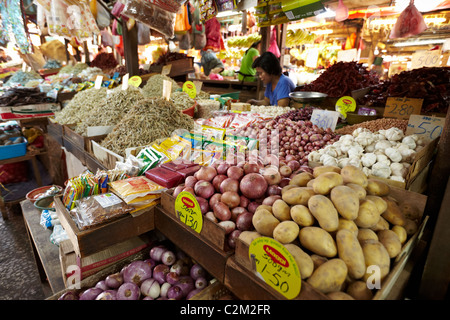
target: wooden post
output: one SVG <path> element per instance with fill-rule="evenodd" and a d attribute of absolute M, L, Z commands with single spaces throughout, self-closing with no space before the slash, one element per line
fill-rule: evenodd
<path fill-rule="evenodd" d="M 279 41 L 278 43 L 281 55 L 280 58 L 280 64 L 283 69 L 284 66 L 285 55 L 289 56 L 289 52 L 288 54 L 286 46 L 287 30 L 287 24 L 281 24 L 280 27 L 279 37 Z"/>
<path fill-rule="evenodd" d="M 261 54 L 267 51 L 270 45 L 270 27 L 262 27 L 260 28 L 261 40 Z"/>
<path fill-rule="evenodd" d="M 126 63 L 126 67 L 130 77 L 136 75 L 138 75 L 139 71 L 138 43 L 137 38 L 137 28 L 135 24 L 130 31 L 128 30 L 126 22 L 122 22 L 122 32 L 124 48 L 124 55 Z"/>

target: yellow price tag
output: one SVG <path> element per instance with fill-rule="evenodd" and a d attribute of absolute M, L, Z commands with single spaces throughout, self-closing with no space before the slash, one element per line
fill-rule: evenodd
<path fill-rule="evenodd" d="M 343 96 L 337 101 L 335 106 L 336 110 L 337 111 L 342 114 L 345 119 L 347 116 L 347 112 L 352 112 L 356 110 L 356 102 L 354 98 L 350 96 Z"/>
<path fill-rule="evenodd" d="M 131 76 L 133 77 L 129 78 L 128 83 L 133 86 L 135 87 L 139 87 L 142 82 L 142 78 L 138 76 Z"/>
<path fill-rule="evenodd" d="M 197 90 L 195 84 L 191 81 L 187 81 L 183 84 L 182 88 L 183 92 L 186 92 L 189 96 L 189 97 L 193 99 L 195 98 L 197 94 Z"/>
<path fill-rule="evenodd" d="M 186 191 L 182 191 L 177 197 L 175 201 L 175 212 L 178 219 L 188 227 L 194 230 L 195 232 L 200 233 L 202 229 L 203 223 L 203 216 L 199 205 L 194 195 Z"/>
<path fill-rule="evenodd" d="M 257 275 L 261 277 L 264 281 L 278 292 L 288 299 L 294 299 L 300 293 L 301 285 L 301 278 L 299 269 L 294 258 L 282 244 L 272 238 L 266 237 L 259 237 L 250 243 L 249 252 L 249 256 L 252 261 L 253 259 L 256 269 Z"/>

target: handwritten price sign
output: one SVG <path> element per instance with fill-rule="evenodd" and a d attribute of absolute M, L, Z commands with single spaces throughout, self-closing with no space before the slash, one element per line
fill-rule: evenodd
<path fill-rule="evenodd" d="M 316 125 L 320 128 L 325 129 L 329 128 L 333 130 L 334 131 L 340 114 L 336 111 L 314 109 L 311 118 L 311 122 L 315 125 Z"/>
<path fill-rule="evenodd" d="M 272 238 L 264 237 L 259 237 L 250 244 L 249 251 L 249 257 L 255 264 L 257 275 L 261 277 L 265 282 L 278 292 L 288 299 L 294 299 L 300 293 L 301 283 L 301 278 L 299 270 L 294 258 L 282 244 Z"/>
<path fill-rule="evenodd" d="M 195 232 L 200 233 L 202 229 L 203 223 L 203 216 L 199 205 L 197 201 L 193 195 L 189 192 L 183 191 L 177 197 L 175 201 L 175 210 L 177 218 L 188 227 L 195 231 Z"/>
<path fill-rule="evenodd" d="M 425 67 L 439 67 L 440 65 L 440 61 L 441 51 L 439 50 L 432 50 L 430 51 L 419 51 L 413 54 L 412 56 L 411 65 L 411 69 L 413 69 Z"/>
<path fill-rule="evenodd" d="M 409 119 L 411 115 L 416 114 L 420 114 L 423 102 L 423 99 L 406 98 L 398 97 L 388 97 L 387 99 L 383 116 L 386 117 L 402 119 Z"/>
<path fill-rule="evenodd" d="M 411 115 L 408 124 L 406 131 L 406 134 L 409 135 L 413 134 L 425 136 L 431 140 L 433 140 L 441 135 L 445 122 L 445 118 L 425 116 L 419 115 Z"/>

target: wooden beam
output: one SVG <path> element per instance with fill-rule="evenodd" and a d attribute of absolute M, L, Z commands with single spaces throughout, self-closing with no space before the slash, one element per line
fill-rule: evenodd
<path fill-rule="evenodd" d="M 124 54 L 126 67 L 130 77 L 136 75 L 138 75 L 139 71 L 138 43 L 137 38 L 137 29 L 136 24 L 129 30 L 128 30 L 126 22 L 122 22 L 122 32 L 124 48 Z"/>

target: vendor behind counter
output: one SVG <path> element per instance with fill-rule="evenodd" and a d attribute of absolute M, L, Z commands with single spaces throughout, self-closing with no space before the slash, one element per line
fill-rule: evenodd
<path fill-rule="evenodd" d="M 221 60 L 217 57 L 213 50 L 209 49 L 205 51 L 201 50 L 201 64 L 203 68 L 205 77 L 206 76 L 210 76 L 210 74 L 218 74 L 224 70 L 224 65 Z"/>

